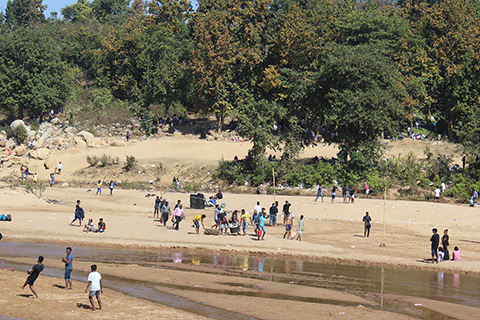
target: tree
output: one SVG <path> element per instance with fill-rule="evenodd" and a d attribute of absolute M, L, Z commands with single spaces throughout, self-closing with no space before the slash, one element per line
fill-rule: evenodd
<path fill-rule="evenodd" d="M 259 79 L 256 78 L 258 69 L 264 58 L 264 33 L 267 23 L 269 0 L 252 1 L 244 0 L 205 0 L 199 2 L 199 7 L 191 22 L 194 38 L 194 48 L 191 55 L 190 66 L 194 78 L 195 94 L 193 101 L 194 105 L 202 112 L 215 114 L 217 122 L 217 128 L 220 133 L 226 116 L 241 105 L 242 101 L 240 92 L 245 88 L 251 89 Z"/>
<path fill-rule="evenodd" d="M 60 107 L 68 95 L 69 89 L 65 76 L 66 72 L 65 64 L 61 60 L 59 53 L 54 43 L 49 35 L 41 29 L 36 30 L 20 29 L 17 31 L 4 35 L 0 44 L 0 109 L 10 118 L 22 118 L 26 116 L 40 115 L 53 108 Z"/>
<path fill-rule="evenodd" d="M 132 14 L 132 10 L 129 6 L 129 0 L 93 0 L 91 4 L 95 18 L 101 23 L 114 24 L 121 24 Z"/>
<path fill-rule="evenodd" d="M 42 5 L 42 0 L 8 0 L 7 5 L 5 11 L 5 21 L 8 25 L 13 26 L 19 26 L 30 27 L 45 21 L 45 18 L 43 13 L 46 9 L 47 5 Z"/>
<path fill-rule="evenodd" d="M 402 112 L 403 101 L 407 95 L 401 82 L 401 77 L 392 59 L 385 56 L 379 49 L 372 45 L 363 44 L 356 46 L 337 46 L 327 59 L 322 73 L 317 82 L 319 94 L 327 100 L 329 108 L 325 110 L 326 124 L 328 131 L 333 133 L 332 141 L 338 143 L 344 153 L 345 158 L 355 152 L 361 151 L 373 161 L 378 158 L 373 158 L 379 150 L 378 138 L 384 133 L 393 136 L 397 131 Z"/>
<path fill-rule="evenodd" d="M 74 22 L 85 22 L 90 20 L 94 18 L 93 7 L 92 3 L 87 0 L 78 0 L 76 3 L 65 7 L 60 10 L 64 18 L 64 20 Z"/>

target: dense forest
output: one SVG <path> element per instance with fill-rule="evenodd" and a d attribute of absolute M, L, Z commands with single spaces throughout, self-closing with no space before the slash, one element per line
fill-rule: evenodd
<path fill-rule="evenodd" d="M 381 151 L 380 137 L 398 137 L 399 132 L 416 126 L 463 146 L 468 154 L 478 154 L 480 149 L 480 29 L 480 0 L 380 0 L 376 1 L 336 0 L 199 0 L 197 10 L 186 0 L 92 0 L 82 0 L 61 10 L 62 19 L 55 13 L 45 18 L 43 0 L 9 0 L 0 18 L 0 111 L 6 120 L 37 117 L 52 109 L 62 109 L 77 120 L 109 118 L 111 121 L 134 114 L 148 120 L 193 112 L 197 114 L 215 115 L 218 131 L 229 118 L 238 121 L 240 134 L 254 141 L 251 158 L 265 153 L 266 148 L 281 149 L 285 160 L 295 158 L 301 148 L 321 138 L 325 142 L 338 144 L 347 160 L 359 155 L 376 162 Z"/>

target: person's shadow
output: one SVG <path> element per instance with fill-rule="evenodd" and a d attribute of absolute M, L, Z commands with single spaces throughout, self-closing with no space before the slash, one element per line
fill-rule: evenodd
<path fill-rule="evenodd" d="M 25 297 L 23 298 L 28 298 L 33 297 L 33 294 L 19 294 L 16 296 Z"/>
<path fill-rule="evenodd" d="M 77 303 L 77 307 L 80 308 L 87 309 L 91 309 L 93 308 L 89 305 L 81 303 Z"/>
<path fill-rule="evenodd" d="M 65 289 L 65 286 L 60 285 L 56 284 L 52 286 L 60 289 Z"/>

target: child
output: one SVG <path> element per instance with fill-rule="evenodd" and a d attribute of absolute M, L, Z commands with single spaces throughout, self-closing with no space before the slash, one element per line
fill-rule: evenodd
<path fill-rule="evenodd" d="M 90 218 L 84 228 L 84 232 L 86 232 L 93 231 L 94 227 L 93 219 Z"/>
<path fill-rule="evenodd" d="M 459 248 L 456 245 L 454 248 L 453 256 L 452 260 L 455 261 L 459 261 L 461 260 Z"/>
<path fill-rule="evenodd" d="M 97 232 L 103 233 L 106 229 L 106 225 L 103 220 L 103 218 L 100 218 L 98 224 L 98 229 L 96 229 L 96 233 Z"/>
<path fill-rule="evenodd" d="M 440 262 L 444 261 L 444 259 L 445 253 L 443 248 L 441 246 L 439 249 L 438 258 L 438 262 Z"/>
<path fill-rule="evenodd" d="M 222 215 L 220 219 L 220 226 L 221 224 L 220 230 L 220 234 L 223 234 L 223 230 L 225 230 L 225 236 L 228 232 L 228 229 L 229 225 L 227 216 L 226 215 Z"/>
<path fill-rule="evenodd" d="M 33 287 L 34 283 L 38 277 L 41 272 L 42 272 L 44 268 L 43 261 L 44 260 L 43 256 L 39 256 L 37 261 L 38 263 L 31 268 L 28 272 L 29 275 L 26 280 L 23 286 L 22 287 L 23 290 L 28 283 L 30 289 L 37 299 L 39 297 L 38 296 L 34 288 Z"/>

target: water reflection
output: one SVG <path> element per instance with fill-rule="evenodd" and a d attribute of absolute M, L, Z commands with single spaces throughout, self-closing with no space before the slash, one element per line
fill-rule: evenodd
<path fill-rule="evenodd" d="M 172 255 L 172 259 L 174 263 L 182 263 L 182 253 L 173 253 Z"/>

